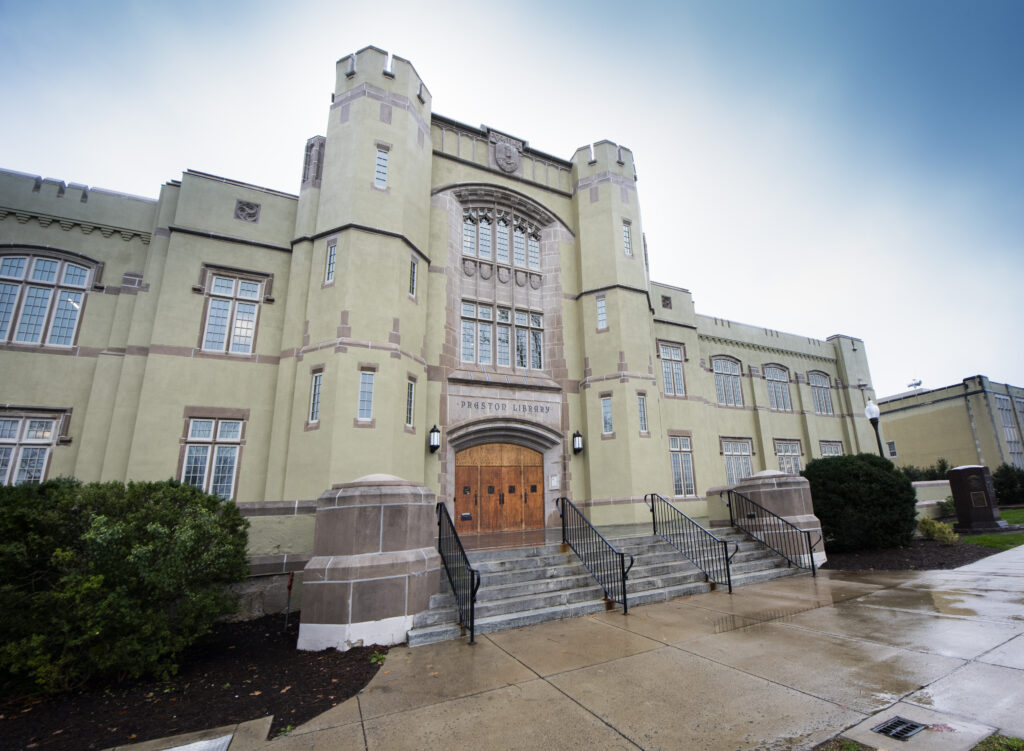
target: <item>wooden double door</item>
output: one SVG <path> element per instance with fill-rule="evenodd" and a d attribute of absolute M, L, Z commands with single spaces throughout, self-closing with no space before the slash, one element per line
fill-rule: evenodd
<path fill-rule="evenodd" d="M 458 533 L 494 532 L 544 528 L 544 516 L 543 457 L 541 453 L 519 445 L 503 443 L 492 443 L 475 446 L 457 453 L 455 463 L 455 522 Z"/>

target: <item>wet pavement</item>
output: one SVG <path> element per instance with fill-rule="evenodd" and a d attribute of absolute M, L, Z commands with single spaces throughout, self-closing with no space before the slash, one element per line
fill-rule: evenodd
<path fill-rule="evenodd" d="M 391 650 L 384 667 L 361 694 L 275 740 L 257 743 L 236 738 L 229 751 L 321 749 L 574 749 L 805 750 L 840 734 L 877 748 L 964 751 L 995 731 L 1024 738 L 1024 550 L 1023 546 L 953 571 L 856 573 L 823 571 L 739 588 L 732 594 L 715 592 L 633 609 L 624 617 L 620 610 L 481 636 L 473 647 L 462 641 Z M 872 728 L 897 715 L 930 726 L 903 743 L 877 734 Z M 150 749 L 184 745 L 185 739 Z"/>

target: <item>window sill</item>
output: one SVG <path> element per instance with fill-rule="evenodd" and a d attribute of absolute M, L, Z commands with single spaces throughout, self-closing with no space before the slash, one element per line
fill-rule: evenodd
<path fill-rule="evenodd" d="M 639 435 L 640 438 L 648 438 L 648 440 L 651 436 L 651 433 L 648 431 L 640 431 L 638 435 Z"/>
<path fill-rule="evenodd" d="M 602 433 L 601 436 L 601 440 L 610 440 L 615 439 L 616 435 L 614 431 L 610 433 Z"/>
<path fill-rule="evenodd" d="M 304 432 L 315 431 L 319 429 L 320 425 L 320 421 L 312 422 L 307 421 L 304 426 Z"/>
<path fill-rule="evenodd" d="M 357 418 L 353 420 L 353 426 L 357 428 L 375 428 L 375 419 L 365 420 L 361 420 Z"/>

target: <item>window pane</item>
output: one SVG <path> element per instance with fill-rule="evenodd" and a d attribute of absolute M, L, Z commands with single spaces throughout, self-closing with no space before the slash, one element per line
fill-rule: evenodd
<path fill-rule="evenodd" d="M 464 321 L 462 323 L 462 336 L 461 359 L 464 362 L 475 362 L 475 325 L 473 321 Z"/>
<path fill-rule="evenodd" d="M 490 321 L 493 317 L 493 309 L 489 307 L 485 306 L 478 306 L 477 310 L 478 312 L 477 317 L 482 320 Z"/>
<path fill-rule="evenodd" d="M 15 484 L 30 482 L 40 483 L 44 471 L 48 449 L 44 447 L 23 447 L 21 451 Z"/>
<path fill-rule="evenodd" d="M 623 223 L 623 233 L 624 253 L 627 257 L 632 255 L 631 236 L 631 226 L 627 223 Z"/>
<path fill-rule="evenodd" d="M 63 280 L 64 284 L 76 286 L 85 286 L 88 274 L 88 270 L 83 267 L 68 263 L 65 268 Z"/>
<path fill-rule="evenodd" d="M 41 420 L 29 419 L 25 434 L 25 440 L 41 440 L 50 441 L 52 434 L 53 420 Z"/>
<path fill-rule="evenodd" d="M 42 330 L 44 323 L 52 290 L 46 288 L 28 287 L 26 298 L 22 311 L 15 339 L 16 341 L 29 343 L 40 342 Z"/>
<path fill-rule="evenodd" d="M 182 482 L 193 486 L 201 490 L 205 489 L 206 468 L 210 447 L 203 445 L 187 445 L 185 464 L 183 469 Z"/>
<path fill-rule="evenodd" d="M 543 343 L 543 335 L 541 331 L 534 330 L 530 331 L 531 345 L 531 367 L 535 369 L 542 369 L 543 365 L 542 359 Z"/>
<path fill-rule="evenodd" d="M 602 432 L 606 434 L 613 432 L 613 427 L 611 405 L 611 397 L 605 397 L 601 399 L 602 415 Z"/>
<path fill-rule="evenodd" d="M 212 292 L 215 294 L 228 295 L 234 295 L 234 279 L 215 276 L 213 280 Z"/>
<path fill-rule="evenodd" d="M 23 278 L 27 259 L 26 257 L 5 257 L 0 262 L 0 276 L 19 278 Z"/>
<path fill-rule="evenodd" d="M 19 291 L 20 285 L 7 283 L 0 283 L 0 340 L 5 339 L 9 331 L 14 309 L 16 305 Z"/>
<path fill-rule="evenodd" d="M 336 244 L 333 243 L 328 246 L 327 251 L 325 278 L 326 283 L 334 280 L 336 257 Z"/>
<path fill-rule="evenodd" d="M 240 440 L 241 434 L 241 421 L 229 421 L 223 420 L 219 423 L 218 432 L 218 440 L 231 441 L 235 441 Z"/>
<path fill-rule="evenodd" d="M 16 419 L 5 418 L 0 420 L 0 439 L 16 440 L 20 421 Z"/>
<path fill-rule="evenodd" d="M 241 280 L 240 279 L 238 295 L 241 298 L 259 300 L 260 283 L 251 281 Z"/>
<path fill-rule="evenodd" d="M 527 331 L 524 329 L 516 329 L 515 333 L 516 341 L 516 367 L 524 368 L 528 367 L 527 339 Z"/>
<path fill-rule="evenodd" d="M 509 309 L 499 308 L 497 312 L 497 320 L 502 323 L 507 323 L 511 321 Z"/>
<path fill-rule="evenodd" d="M 471 303 L 463 302 L 462 305 L 462 315 L 465 317 L 475 317 L 476 313 L 476 309 L 475 305 Z"/>
<path fill-rule="evenodd" d="M 509 233 L 507 224 L 503 219 L 497 223 L 496 238 L 497 243 L 496 254 L 497 261 L 501 263 L 509 263 Z"/>
<path fill-rule="evenodd" d="M 669 361 L 664 359 L 662 361 L 664 390 L 667 395 L 674 395 L 674 383 L 671 365 L 673 364 Z"/>
<path fill-rule="evenodd" d="M 487 323 L 480 323 L 478 331 L 479 338 L 478 341 L 478 361 L 482 364 L 490 364 L 492 351 L 491 335 L 492 329 L 491 324 Z M 485 309 L 481 308 L 481 311 Z"/>
<path fill-rule="evenodd" d="M 607 328 L 606 303 L 605 298 L 599 298 L 596 300 L 597 312 L 597 328 L 602 329 Z"/>
<path fill-rule="evenodd" d="M 366 371 L 361 372 L 358 412 L 358 418 L 361 420 L 368 420 L 372 418 L 372 410 L 374 373 Z"/>
<path fill-rule="evenodd" d="M 387 184 L 388 151 L 383 149 L 377 149 L 374 183 L 376 188 L 385 188 Z"/>
<path fill-rule="evenodd" d="M 312 378 L 310 404 L 309 423 L 317 422 L 319 418 L 319 411 L 320 397 L 322 378 L 322 373 L 314 373 Z"/>
<path fill-rule="evenodd" d="M 673 491 L 674 495 L 684 495 L 682 460 L 682 454 L 679 452 L 672 452 L 671 458 L 673 477 Z"/>
<path fill-rule="evenodd" d="M 414 381 L 407 381 L 406 415 L 405 424 L 410 427 L 413 423 L 414 405 L 415 385 Z"/>
<path fill-rule="evenodd" d="M 196 419 L 191 421 L 190 426 L 189 439 L 203 439 L 208 440 L 213 437 L 213 420 L 200 420 Z"/>
<path fill-rule="evenodd" d="M 0 485 L 7 483 L 7 476 L 14 448 L 10 446 L 0 446 Z"/>
<path fill-rule="evenodd" d="M 510 327 L 499 325 L 497 328 L 497 365 L 505 367 L 510 366 Z"/>
<path fill-rule="evenodd" d="M 525 244 L 525 235 L 522 229 L 516 228 L 513 235 L 514 251 L 514 265 L 526 267 Z"/>
<path fill-rule="evenodd" d="M 540 255 L 539 242 L 537 238 L 531 236 L 528 239 L 528 249 L 529 267 L 532 269 L 540 269 Z"/>
<path fill-rule="evenodd" d="M 465 218 L 463 226 L 463 254 L 468 255 L 476 255 L 476 226 L 470 218 Z"/>
<path fill-rule="evenodd" d="M 491 224 L 486 220 L 481 220 L 478 229 L 478 254 L 481 259 L 488 260 L 491 258 Z"/>
<path fill-rule="evenodd" d="M 56 313 L 50 330 L 49 343 L 56 345 L 71 345 L 79 316 L 83 296 L 83 292 L 64 290 L 59 290 Z"/>
<path fill-rule="evenodd" d="M 236 307 L 235 322 L 232 336 L 231 351 L 238 353 L 250 353 L 252 349 L 256 314 L 256 305 L 252 303 L 245 303 L 239 302 Z"/>
<path fill-rule="evenodd" d="M 236 462 L 238 450 L 238 446 L 217 446 L 210 492 L 224 499 L 230 499 L 232 495 Z"/>
<path fill-rule="evenodd" d="M 409 293 L 409 295 L 415 297 L 417 289 L 417 262 L 413 259 L 410 263 Z"/>
<path fill-rule="evenodd" d="M 645 397 L 641 395 L 638 395 L 638 413 L 640 428 L 640 432 L 647 432 L 648 428 L 647 421 L 646 404 Z"/>
<path fill-rule="evenodd" d="M 542 316 L 535 314 L 530 314 L 530 325 L 535 328 L 542 328 Z"/>
<path fill-rule="evenodd" d="M 58 262 L 54 260 L 37 258 L 34 263 L 31 278 L 33 281 L 46 282 L 55 282 L 56 276 L 58 266 Z"/>
<path fill-rule="evenodd" d="M 515 313 L 515 324 L 518 326 L 527 326 L 527 315 L 525 312 L 517 311 Z"/>
<path fill-rule="evenodd" d="M 216 299 L 210 299 L 208 313 L 207 330 L 203 348 L 213 350 L 221 350 L 225 349 L 226 340 L 231 304 L 230 300 Z"/>
<path fill-rule="evenodd" d="M 684 396 L 685 392 L 682 373 L 682 367 L 681 362 L 671 362 L 675 382 L 674 387 L 674 393 L 678 396 Z"/>

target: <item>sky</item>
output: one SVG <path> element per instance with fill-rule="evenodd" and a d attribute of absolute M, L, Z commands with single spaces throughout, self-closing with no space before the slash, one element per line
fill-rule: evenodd
<path fill-rule="evenodd" d="M 652 279 L 692 290 L 698 313 L 822 339 L 839 332 L 864 339 L 877 395 L 897 394 L 918 378 L 925 389 L 950 385 L 976 373 L 1024 387 L 1024 43 L 1024 2 L 1017 0 L 765 0 L 480 3 L 418 0 L 308 2 L 115 0 L 30 2 L 0 0 L 0 168 L 149 197 L 190 168 L 297 194 L 305 139 L 325 132 L 336 59 L 372 44 L 411 61 L 432 94 L 434 112 L 471 125 L 487 125 L 527 141 L 531 147 L 567 159 L 580 147 L 606 138 L 633 150 Z"/>

